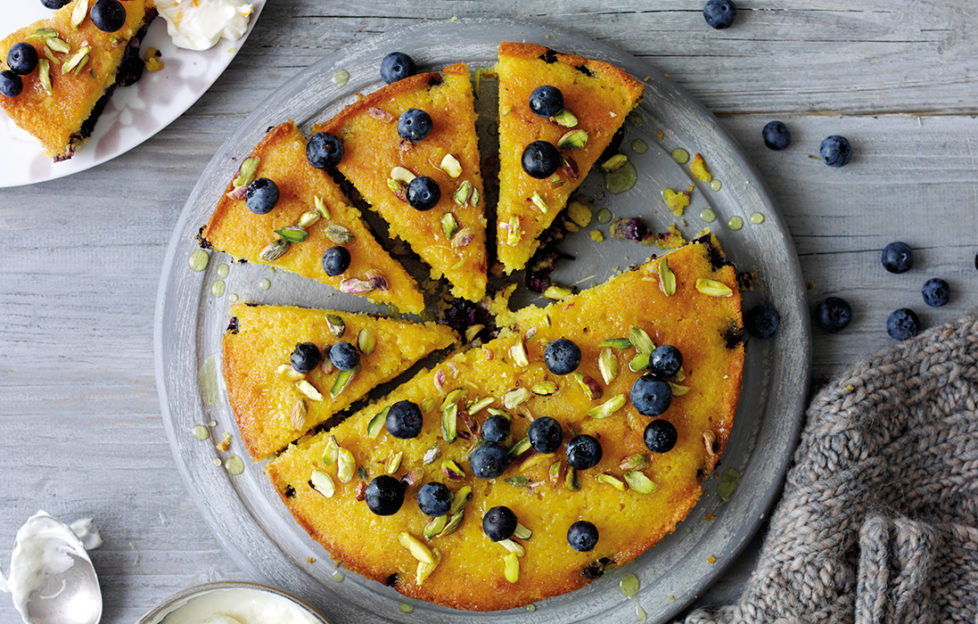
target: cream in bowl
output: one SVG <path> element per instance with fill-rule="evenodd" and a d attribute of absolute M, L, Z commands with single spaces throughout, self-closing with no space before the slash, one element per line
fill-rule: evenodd
<path fill-rule="evenodd" d="M 271 587 L 241 582 L 225 582 L 197 586 L 171 596 L 142 618 L 139 624 L 266 624 L 270 622 L 277 624 L 329 624 L 324 618 L 298 599 Z"/>

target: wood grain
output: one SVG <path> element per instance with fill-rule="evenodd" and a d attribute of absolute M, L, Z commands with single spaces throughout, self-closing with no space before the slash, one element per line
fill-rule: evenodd
<path fill-rule="evenodd" d="M 892 341 L 885 333 L 885 318 L 895 307 L 912 306 L 928 326 L 955 316 L 978 305 L 978 212 L 976 84 L 978 18 L 970 0 L 917 2 L 907 6 L 873 0 L 750 2 L 726 32 L 707 29 L 700 14 L 702 2 L 582 2 L 471 1 L 322 3 L 317 0 L 279 0 L 266 10 L 249 43 L 207 95 L 173 125 L 131 152 L 90 171 L 47 183 L 0 191 L 0 424 L 0 475 L 0 555 L 7 557 L 17 527 L 39 507 L 68 520 L 93 515 L 107 543 L 93 554 L 106 597 L 105 624 L 133 622 L 156 601 L 181 588 L 204 581 L 243 578 L 222 552 L 184 491 L 163 433 L 153 374 L 152 315 L 166 242 L 196 177 L 229 132 L 265 97 L 304 66 L 349 44 L 419 20 L 503 14 L 573 30 L 609 42 L 649 60 L 721 115 L 721 124 L 740 141 L 769 184 L 798 248 L 811 304 L 831 294 L 848 298 L 856 312 L 852 327 L 837 335 L 814 331 L 814 375 L 817 384 Z M 851 138 L 857 155 L 849 166 L 834 170 L 809 157 L 829 133 Z M 916 248 L 916 268 L 903 276 L 887 274 L 879 264 L 880 249 L 891 240 L 904 240 Z M 785 152 L 770 152 L 760 141 L 760 127 L 774 117 L 789 124 L 795 141 Z M 951 304 L 938 310 L 925 308 L 919 286 L 931 276 L 945 277 L 953 288 Z M 731 600 L 749 568 L 741 561 L 704 602 Z M 0 598 L 0 622 L 18 621 L 10 602 Z"/>

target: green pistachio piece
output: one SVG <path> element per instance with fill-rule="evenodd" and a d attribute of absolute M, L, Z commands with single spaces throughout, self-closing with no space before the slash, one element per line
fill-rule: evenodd
<path fill-rule="evenodd" d="M 440 164 L 440 168 L 448 174 L 452 178 L 458 178 L 463 170 L 459 160 L 449 153 L 444 156 Z"/>
<path fill-rule="evenodd" d="M 43 47 L 42 51 L 45 57 L 55 66 L 60 66 L 61 63 L 55 56 L 47 47 Z"/>
<path fill-rule="evenodd" d="M 498 544 L 506 549 L 512 553 L 515 553 L 519 557 L 525 556 L 525 549 L 519 543 L 507 538 L 499 541 Z"/>
<path fill-rule="evenodd" d="M 337 315 L 330 314 L 326 314 L 325 318 L 327 326 L 331 334 L 337 338 L 342 338 L 345 332 L 346 326 L 342 318 Z"/>
<path fill-rule="evenodd" d="M 357 467 L 357 475 L 359 479 L 365 482 L 369 479 L 368 471 L 362 466 Z"/>
<path fill-rule="evenodd" d="M 322 402 L 323 397 L 316 387 L 307 380 L 303 379 L 296 382 L 295 386 L 300 392 L 313 401 Z"/>
<path fill-rule="evenodd" d="M 628 161 L 627 155 L 623 154 L 615 154 L 600 165 L 602 169 L 607 172 L 612 172 L 617 170 L 624 166 Z"/>
<path fill-rule="evenodd" d="M 530 398 L 531 394 L 527 388 L 521 387 L 507 392 L 503 397 L 503 404 L 506 409 L 512 409 L 523 403 Z"/>
<path fill-rule="evenodd" d="M 619 479 L 611 475 L 603 473 L 595 475 L 595 480 L 600 483 L 608 484 L 620 491 L 624 491 L 626 484 Z"/>
<path fill-rule="evenodd" d="M 491 407 L 487 410 L 490 415 L 495 416 L 499 416 L 506 419 L 508 421 L 512 421 L 512 417 L 509 413 L 504 410 L 497 408 Z"/>
<path fill-rule="evenodd" d="M 672 396 L 677 397 L 686 395 L 690 389 L 689 387 L 674 383 L 670 381 L 666 383 L 668 383 L 672 391 Z"/>
<path fill-rule="evenodd" d="M 399 544 L 409 551 L 414 558 L 421 562 L 430 564 L 435 562 L 433 554 L 427 546 L 417 538 L 407 532 L 401 532 L 398 536 L 398 540 Z"/>
<path fill-rule="evenodd" d="M 709 296 L 720 297 L 730 297 L 733 293 L 731 288 L 721 282 L 703 278 L 698 278 L 695 283 L 696 290 Z"/>
<path fill-rule="evenodd" d="M 50 62 L 46 59 L 40 59 L 38 62 L 38 76 L 41 86 L 48 95 L 52 95 L 52 87 L 50 71 Z"/>
<path fill-rule="evenodd" d="M 472 497 L 472 486 L 465 485 L 455 492 L 452 505 L 448 513 L 453 515 L 462 511 L 466 504 Z"/>
<path fill-rule="evenodd" d="M 90 46 L 83 46 L 65 62 L 61 69 L 63 74 L 67 74 L 73 70 L 77 74 L 79 70 L 83 68 L 88 61 L 91 50 Z"/>
<path fill-rule="evenodd" d="M 650 353 L 655 349 L 655 345 L 646 331 L 642 328 L 633 326 L 630 331 L 630 341 L 635 347 L 638 353 Z"/>
<path fill-rule="evenodd" d="M 439 459 L 441 455 L 441 448 L 436 443 L 436 445 L 426 450 L 423 456 L 422 461 L 422 465 L 429 465 L 433 463 Z"/>
<path fill-rule="evenodd" d="M 514 476 L 505 478 L 504 481 L 508 484 L 515 487 L 519 487 L 523 488 L 528 487 L 529 483 L 529 479 L 524 476 Z"/>
<path fill-rule="evenodd" d="M 385 424 L 387 415 L 390 410 L 390 406 L 387 406 L 371 418 L 367 425 L 366 430 L 368 437 L 373 438 L 377 437 Z"/>
<path fill-rule="evenodd" d="M 298 227 L 306 229 L 310 227 L 321 219 L 321 215 L 316 211 L 307 211 L 301 215 L 297 223 Z"/>
<path fill-rule="evenodd" d="M 588 376 L 575 372 L 572 376 L 579 385 L 587 397 L 591 400 L 595 400 L 601 397 L 604 392 L 596 380 Z"/>
<path fill-rule="evenodd" d="M 548 469 L 548 476 L 550 481 L 553 486 L 559 481 L 560 473 L 562 466 L 562 462 L 559 460 L 552 463 Z"/>
<path fill-rule="evenodd" d="M 337 478 L 344 483 L 351 481 L 356 471 L 356 463 L 353 455 L 351 451 L 345 448 L 339 447 L 337 454 Z"/>
<path fill-rule="evenodd" d="M 405 184 L 409 184 L 412 180 L 416 178 L 415 174 L 406 168 L 399 166 L 395 166 L 390 173 L 390 178 L 398 182 Z"/>
<path fill-rule="evenodd" d="M 459 511 L 452 513 L 451 516 L 443 530 L 439 532 L 437 536 L 441 537 L 453 534 L 460 526 L 464 516 L 464 511 L 460 510 Z"/>
<path fill-rule="evenodd" d="M 447 239 L 451 239 L 458 230 L 458 224 L 456 219 L 452 213 L 445 213 L 441 220 L 441 226 L 444 234 Z"/>
<path fill-rule="evenodd" d="M 334 224 L 330 224 L 325 229 L 326 236 L 333 242 L 339 244 L 345 244 L 354 240 L 354 235 L 344 226 Z"/>
<path fill-rule="evenodd" d="M 547 214 L 549 211 L 549 207 L 547 203 L 544 199 L 536 190 L 531 198 L 532 203 L 544 214 Z"/>
<path fill-rule="evenodd" d="M 389 456 L 385 464 L 385 470 L 387 474 L 394 474 L 400 466 L 403 456 L 403 451 L 399 450 Z"/>
<path fill-rule="evenodd" d="M 624 473 L 624 478 L 629 487 L 636 492 L 643 494 L 649 494 L 655 492 L 657 488 L 656 484 L 647 476 L 639 470 L 632 470 Z"/>
<path fill-rule="evenodd" d="M 332 479 L 328 473 L 318 470 L 313 470 L 310 479 L 310 484 L 313 489 L 328 498 L 333 496 L 335 493 L 335 485 Z"/>
<path fill-rule="evenodd" d="M 489 406 L 494 400 L 492 397 L 485 397 L 474 402 L 468 406 L 467 410 L 470 415 L 474 415 L 483 409 Z"/>
<path fill-rule="evenodd" d="M 457 437 L 457 421 L 458 407 L 456 403 L 452 403 L 442 409 L 441 432 L 443 439 L 448 443 L 454 442 Z"/>
<path fill-rule="evenodd" d="M 455 461 L 446 459 L 442 461 L 441 466 L 443 472 L 452 480 L 460 480 L 465 478 L 465 472 Z"/>
<path fill-rule="evenodd" d="M 36 39 L 44 39 L 53 38 L 58 36 L 58 32 L 52 29 L 45 28 L 41 28 L 36 30 L 30 35 L 25 38 L 29 40 Z"/>
<path fill-rule="evenodd" d="M 456 404 L 465 397 L 467 391 L 463 388 L 457 388 L 448 392 L 439 409 L 445 410 L 449 405 Z"/>
<path fill-rule="evenodd" d="M 478 207 L 480 204 L 480 194 L 478 188 L 474 187 L 469 201 L 472 206 Z"/>
<path fill-rule="evenodd" d="M 291 243 L 296 243 L 303 242 L 308 237 L 308 233 L 304 228 L 295 225 L 291 226 L 286 226 L 275 231 L 281 238 Z"/>
<path fill-rule="evenodd" d="M 72 12 L 70 20 L 71 26 L 76 29 L 84 22 L 88 14 L 89 0 L 77 0 Z"/>
<path fill-rule="evenodd" d="M 339 447 L 338 443 L 333 435 L 330 435 L 327 439 L 326 445 L 324 449 L 323 460 L 324 464 L 331 465 L 337 461 Z"/>
<path fill-rule="evenodd" d="M 456 204 L 462 207 L 466 206 L 469 200 L 471 191 L 471 184 L 467 181 L 463 181 L 454 192 L 453 197 Z"/>
<path fill-rule="evenodd" d="M 437 398 L 429 396 L 423 400 L 420 406 L 423 413 L 427 413 L 431 411 L 435 407 L 437 403 Z"/>
<path fill-rule="evenodd" d="M 633 372 L 640 372 L 645 370 L 649 367 L 650 353 L 639 353 L 629 361 L 628 368 Z"/>
<path fill-rule="evenodd" d="M 376 336 L 372 329 L 364 328 L 358 332 L 357 341 L 357 347 L 363 355 L 370 355 L 374 350 L 376 346 Z"/>
<path fill-rule="evenodd" d="M 509 457 L 517 457 L 531 448 L 531 445 L 528 437 L 525 437 L 520 440 L 514 444 L 508 452 Z"/>
<path fill-rule="evenodd" d="M 267 262 L 273 262 L 285 254 L 289 249 L 291 245 L 289 241 L 282 239 L 276 239 L 266 246 L 260 253 L 260 259 Z"/>
<path fill-rule="evenodd" d="M 616 349 L 627 349 L 632 347 L 631 341 L 627 338 L 620 337 L 618 338 L 605 339 L 600 344 L 601 347 L 610 347 Z"/>
<path fill-rule="evenodd" d="M 674 295 L 677 288 L 677 283 L 675 275 L 671 269 L 669 268 L 667 258 L 662 258 L 658 265 L 659 285 L 662 292 L 668 296 Z"/>
<path fill-rule="evenodd" d="M 522 340 L 520 339 L 511 346 L 509 351 L 512 361 L 518 366 L 524 367 L 529 365 L 528 355 Z"/>
<path fill-rule="evenodd" d="M 535 384 L 531 387 L 531 391 L 535 394 L 541 396 L 549 396 L 554 394 L 559 389 L 556 383 L 550 380 Z"/>
<path fill-rule="evenodd" d="M 432 548 L 434 562 L 429 564 L 419 561 L 416 570 L 416 583 L 421 586 L 441 561 L 441 552 L 436 548 Z"/>
<path fill-rule="evenodd" d="M 560 137 L 557 142 L 557 147 L 563 149 L 574 149 L 584 147 L 587 143 L 589 137 L 587 132 L 583 128 L 569 131 Z"/>
<path fill-rule="evenodd" d="M 324 219 L 330 219 L 330 214 L 323 200 L 318 196 L 314 196 L 314 207 L 317 213 Z M 257 168 L 257 162 L 256 165 Z"/>
<path fill-rule="evenodd" d="M 618 359 L 614 352 L 611 348 L 603 348 L 598 358 L 599 370 L 606 385 L 612 383 L 618 375 L 619 369 Z"/>
<path fill-rule="evenodd" d="M 564 484 L 566 489 L 573 491 L 577 491 L 581 489 L 580 481 L 576 469 L 568 466 Z"/>
<path fill-rule="evenodd" d="M 448 523 L 448 515 L 437 516 L 431 519 L 425 526 L 422 531 L 423 537 L 428 540 L 431 540 L 445 529 Z"/>
<path fill-rule="evenodd" d="M 513 536 L 519 539 L 526 540 L 530 539 L 532 536 L 532 530 L 531 530 L 518 522 L 516 528 L 514 531 Z"/>
<path fill-rule="evenodd" d="M 650 465 L 648 454 L 642 453 L 630 455 L 620 461 L 619 466 L 623 471 L 638 470 L 642 470 Z"/>
<path fill-rule="evenodd" d="M 63 53 L 69 53 L 71 49 L 68 43 L 56 36 L 54 37 L 48 37 L 44 39 L 44 44 L 54 52 Z"/>
<path fill-rule="evenodd" d="M 346 389 L 346 388 L 352 381 L 359 369 L 359 367 L 352 369 L 340 371 L 330 391 L 331 398 L 335 398 Z"/>
<path fill-rule="evenodd" d="M 601 419 L 606 418 L 612 415 L 624 406 L 626 402 L 626 398 L 624 394 L 618 394 L 605 402 L 588 410 L 587 414 L 594 418 Z"/>
<path fill-rule="evenodd" d="M 518 555 L 514 552 L 508 552 L 503 556 L 504 572 L 504 578 L 511 583 L 516 583 L 519 579 L 519 562 Z"/>
<path fill-rule="evenodd" d="M 578 125 L 578 121 L 575 115 L 566 109 L 562 109 L 551 118 L 552 121 L 564 127 L 572 128 Z"/>

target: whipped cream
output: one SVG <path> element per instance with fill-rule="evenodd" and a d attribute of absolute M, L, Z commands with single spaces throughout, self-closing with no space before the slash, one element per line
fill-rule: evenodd
<path fill-rule="evenodd" d="M 166 613 L 162 620 L 158 620 L 153 624 L 265 624 L 273 622 L 277 624 L 320 624 L 320 622 L 303 609 L 289 600 L 279 595 L 258 589 L 237 588 L 210 591 L 192 598 Z"/>
<path fill-rule="evenodd" d="M 167 31 L 173 42 L 178 47 L 193 50 L 206 50 L 217 44 L 220 39 L 237 40 L 244 36 L 253 10 L 253 5 L 242 0 L 156 0 L 156 8 L 167 24 Z"/>

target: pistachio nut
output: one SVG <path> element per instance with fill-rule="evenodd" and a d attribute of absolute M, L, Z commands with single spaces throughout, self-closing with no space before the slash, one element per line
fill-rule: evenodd
<path fill-rule="evenodd" d="M 457 221 L 455 217 L 452 213 L 448 212 L 443 215 L 441 219 L 441 224 L 442 230 L 446 238 L 450 240 L 459 229 Z"/>
<path fill-rule="evenodd" d="M 567 132 L 558 139 L 557 143 L 557 147 L 561 149 L 574 149 L 584 147 L 587 143 L 589 137 L 587 132 L 582 129 L 575 129 Z"/>
<path fill-rule="evenodd" d="M 531 197 L 531 201 L 543 214 L 547 214 L 549 211 L 549 206 L 543 197 L 539 193 L 535 191 Z"/>
<path fill-rule="evenodd" d="M 359 370 L 359 367 L 347 370 L 342 370 L 338 373 L 337 377 L 332 386 L 330 392 L 331 398 L 335 398 L 345 390 L 352 381 Z"/>
<path fill-rule="evenodd" d="M 385 425 L 387 415 L 390 410 L 390 406 L 387 406 L 372 417 L 367 425 L 366 430 L 368 437 L 372 438 L 376 438 Z"/>
<path fill-rule="evenodd" d="M 320 402 L 323 400 L 323 396 L 316 387 L 307 380 L 303 379 L 295 382 L 295 387 L 305 396 L 314 401 Z"/>
<path fill-rule="evenodd" d="M 259 254 L 260 259 L 266 262 L 273 262 L 285 254 L 289 249 L 292 244 L 288 241 L 280 238 L 273 241 L 266 246 Z"/>
<path fill-rule="evenodd" d="M 563 127 L 572 128 L 578 125 L 578 121 L 575 115 L 566 109 L 561 109 L 560 111 L 550 118 L 554 122 Z"/>
<path fill-rule="evenodd" d="M 357 347 L 363 355 L 370 355 L 374 350 L 376 346 L 376 336 L 373 330 L 369 328 L 363 328 L 358 332 L 357 341 Z"/>
<path fill-rule="evenodd" d="M 624 478 L 629 487 L 636 492 L 643 494 L 649 494 L 655 492 L 657 488 L 656 484 L 646 475 L 638 469 L 624 472 Z"/>
<path fill-rule="evenodd" d="M 598 360 L 599 370 L 603 380 L 606 385 L 611 383 L 618 377 L 619 367 L 618 359 L 614 352 L 611 348 L 606 347 L 600 352 Z"/>
<path fill-rule="evenodd" d="M 460 163 L 456 157 L 449 153 L 443 157 L 439 167 L 448 174 L 452 178 L 458 178 L 462 172 L 462 168 Z"/>
<path fill-rule="evenodd" d="M 660 289 L 665 295 L 670 296 L 675 294 L 677 287 L 677 283 L 675 275 L 669 267 L 667 258 L 662 258 L 659 262 L 658 267 L 659 283 Z"/>
<path fill-rule="evenodd" d="M 698 292 L 711 296 L 718 297 L 730 297 L 733 293 L 731 288 L 719 281 L 703 278 L 698 278 L 695 283 L 695 286 Z"/>
<path fill-rule="evenodd" d="M 335 493 L 335 485 L 332 479 L 328 473 L 318 470 L 313 470 L 310 477 L 309 483 L 312 488 L 327 498 L 332 497 Z"/>
<path fill-rule="evenodd" d="M 601 419 L 609 417 L 622 408 L 626 402 L 626 398 L 624 394 L 618 394 L 600 405 L 590 408 L 587 413 L 590 416 L 597 419 Z"/>
<path fill-rule="evenodd" d="M 638 353 L 646 353 L 650 354 L 655 349 L 655 345 L 646 331 L 640 327 L 634 326 L 630 329 L 630 341 L 635 347 Z"/>
<path fill-rule="evenodd" d="M 355 238 L 349 229 L 343 226 L 335 224 L 330 224 L 325 229 L 325 235 L 333 242 L 337 244 L 346 244 L 353 241 Z"/>
<path fill-rule="evenodd" d="M 599 473 L 594 477 L 597 482 L 609 485 L 620 491 L 624 491 L 625 487 L 625 483 L 621 480 L 611 475 L 604 473 Z"/>
<path fill-rule="evenodd" d="M 341 482 L 346 483 L 352 480 L 356 470 L 356 463 L 352 452 L 348 449 L 340 447 L 337 453 L 337 477 Z"/>
<path fill-rule="evenodd" d="M 405 531 L 401 531 L 398 536 L 398 540 L 399 544 L 409 551 L 414 558 L 419 561 L 424 563 L 433 564 L 435 560 L 432 552 L 422 541 Z"/>

